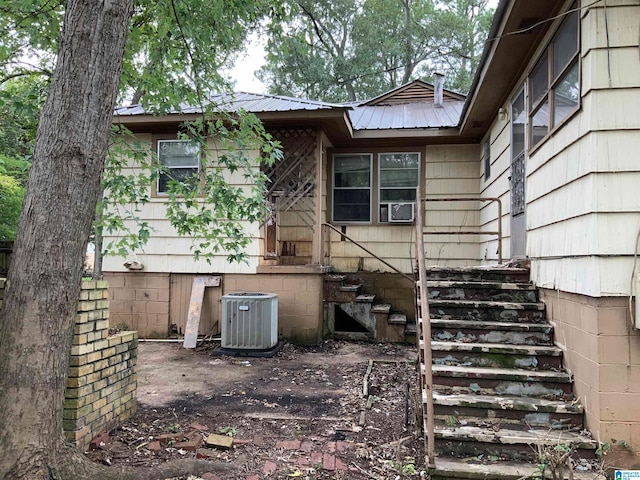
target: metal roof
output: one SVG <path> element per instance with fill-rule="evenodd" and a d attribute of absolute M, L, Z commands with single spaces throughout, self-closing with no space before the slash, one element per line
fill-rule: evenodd
<path fill-rule="evenodd" d="M 208 104 L 216 105 L 220 109 L 230 112 L 238 111 L 242 109 L 248 112 L 255 113 L 275 112 L 298 111 L 330 110 L 336 108 L 346 109 L 350 107 L 343 105 L 276 95 L 260 94 L 255 94 L 243 92 L 237 92 L 233 94 L 217 94 L 210 97 Z M 140 104 L 130 106 L 117 108 L 114 115 L 143 115 L 147 113 Z M 193 114 L 202 113 L 202 108 L 182 104 L 179 112 L 174 110 L 169 112 L 171 114 Z"/>
<path fill-rule="evenodd" d="M 349 111 L 349 116 L 353 125 L 354 130 L 412 129 L 427 128 L 457 127 L 465 101 L 448 100 L 443 103 L 442 107 L 436 107 L 432 102 L 418 102 L 393 105 L 365 106 L 354 106 L 352 111 Z"/>
<path fill-rule="evenodd" d="M 441 107 L 436 107 L 432 102 L 420 101 L 389 105 L 365 105 L 365 102 L 352 102 L 341 104 L 331 103 L 274 95 L 237 92 L 233 94 L 217 94 L 210 97 L 209 102 L 226 111 L 233 112 L 241 109 L 253 113 L 312 111 L 346 110 L 354 130 L 419 129 L 457 127 L 464 104 L 463 100 L 446 99 Z M 115 116 L 134 116 L 147 114 L 140 104 L 115 109 Z M 195 114 L 202 113 L 202 108 L 183 104 L 179 111 L 169 111 L 168 114 Z"/>

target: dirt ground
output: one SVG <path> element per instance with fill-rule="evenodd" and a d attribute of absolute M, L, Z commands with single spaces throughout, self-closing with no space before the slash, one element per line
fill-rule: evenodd
<path fill-rule="evenodd" d="M 143 467 L 176 458 L 198 457 L 229 463 L 234 471 L 224 477 L 207 477 L 231 479 L 297 478 L 306 479 L 350 478 L 386 479 L 419 478 L 424 462 L 422 438 L 416 426 L 413 400 L 416 394 L 415 346 L 405 345 L 327 341 L 316 347 L 301 347 L 288 344 L 274 358 L 211 356 L 212 344 L 192 351 L 183 349 L 180 344 L 140 342 L 138 362 L 138 413 L 110 435 L 109 440 L 96 451 L 88 453 L 94 460 L 113 465 L 125 463 Z M 203 447 L 197 452 L 189 445 L 176 442 L 209 438 L 210 433 L 233 438 L 234 445 L 229 449 Z M 165 438 L 168 434 L 176 434 L 174 438 Z"/>

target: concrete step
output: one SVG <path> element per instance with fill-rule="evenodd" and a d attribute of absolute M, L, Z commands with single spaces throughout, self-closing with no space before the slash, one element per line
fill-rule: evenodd
<path fill-rule="evenodd" d="M 499 282 L 470 282 L 448 281 L 427 281 L 429 299 L 470 300 L 478 300 L 501 301 L 517 303 L 522 302 L 526 303 L 538 301 L 537 290 L 534 285 L 527 283 Z"/>
<path fill-rule="evenodd" d="M 552 346 L 507 345 L 495 343 L 466 343 L 431 341 L 433 364 L 499 368 L 540 369 L 560 369 L 562 365 L 562 352 L 559 348 Z"/>
<path fill-rule="evenodd" d="M 393 324 L 406 325 L 407 321 L 407 318 L 405 314 L 395 313 L 394 313 L 390 315 L 388 319 L 388 323 Z"/>
<path fill-rule="evenodd" d="M 405 336 L 415 336 L 417 333 L 417 325 L 414 323 L 407 323 L 404 332 Z"/>
<path fill-rule="evenodd" d="M 434 392 L 433 399 L 435 411 L 435 418 L 447 424 L 453 422 L 460 424 L 493 428 L 509 425 L 512 429 L 545 428 L 550 430 L 569 429 L 581 429 L 583 422 L 583 408 L 580 403 L 536 398 L 520 397 L 504 395 L 445 394 L 438 392 Z"/>
<path fill-rule="evenodd" d="M 468 343 L 472 342 L 529 345 L 553 345 L 553 327 L 545 323 L 532 324 L 504 322 L 496 322 L 469 320 L 453 320 L 435 318 L 431 320 L 432 339 L 440 341 L 452 341 Z"/>
<path fill-rule="evenodd" d="M 434 389 L 444 393 L 467 393 L 487 395 L 504 395 L 554 399 L 573 400 L 571 377 L 568 373 L 551 371 L 538 371 L 519 369 L 492 368 L 439 365 L 432 365 Z M 420 368 L 423 373 L 425 368 L 421 363 Z"/>
<path fill-rule="evenodd" d="M 389 304 L 377 304 L 372 306 L 371 312 L 374 313 L 390 314 L 391 305 Z"/>
<path fill-rule="evenodd" d="M 430 313 L 432 318 L 453 319 L 461 319 L 489 321 L 501 321 L 515 323 L 521 322 L 528 323 L 546 323 L 545 304 L 540 302 L 524 303 L 501 302 L 470 300 L 429 300 Z"/>
<path fill-rule="evenodd" d="M 594 458 L 597 442 L 590 437 L 572 431 L 539 429 L 517 430 L 510 428 L 501 428 L 493 430 L 482 427 L 464 425 L 452 427 L 436 423 L 434 430 L 437 452 L 448 456 L 465 457 L 482 455 L 496 457 L 503 460 L 534 461 L 537 455 L 537 446 L 571 445 L 576 450 L 576 456 L 583 458 Z"/>
<path fill-rule="evenodd" d="M 515 462 L 491 460 L 484 456 L 480 458 L 474 457 L 461 459 L 448 457 L 436 457 L 435 467 L 429 470 L 430 480 L 451 480 L 455 479 L 474 480 L 529 480 L 540 479 L 539 470 L 535 462 Z M 573 480 L 606 480 L 605 476 L 597 472 L 581 472 L 573 471 Z"/>
<path fill-rule="evenodd" d="M 360 290 L 360 285 L 344 284 L 340 281 L 335 280 L 335 279 L 343 276 L 332 274 L 330 275 L 325 275 L 325 280 L 323 286 L 323 298 L 325 302 L 346 303 L 355 302 Z M 331 280 L 327 280 L 327 278 L 331 278 Z"/>
<path fill-rule="evenodd" d="M 355 301 L 358 303 L 373 303 L 375 299 L 375 295 L 373 294 L 361 294 L 356 296 Z"/>
<path fill-rule="evenodd" d="M 472 282 L 492 281 L 493 282 L 512 282 L 521 283 L 529 281 L 529 270 L 525 268 L 516 268 L 492 266 L 480 267 L 441 267 L 435 266 L 433 267 L 427 267 L 427 276 L 428 280 L 442 280 Z"/>

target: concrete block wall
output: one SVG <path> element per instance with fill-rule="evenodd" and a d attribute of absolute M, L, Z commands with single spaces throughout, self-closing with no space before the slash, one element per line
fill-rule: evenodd
<path fill-rule="evenodd" d="M 130 331 L 109 335 L 109 314 L 108 283 L 104 281 L 83 281 L 74 330 L 65 395 L 63 422 L 66 438 L 79 448 L 86 449 L 93 438 L 106 431 L 113 429 L 118 423 L 134 414 L 136 410 L 136 397 L 137 377 L 136 372 L 137 350 L 137 332 Z"/>
<path fill-rule="evenodd" d="M 323 333 L 322 314 L 323 276 L 319 274 L 260 274 L 244 275 L 226 274 L 223 281 L 223 294 L 238 292 L 261 292 L 274 293 L 278 295 L 278 323 L 279 335 L 295 343 L 304 344 L 316 344 L 320 342 Z"/>
<path fill-rule="evenodd" d="M 142 338 L 165 338 L 169 335 L 170 295 L 170 274 L 166 273 L 131 272 L 122 273 L 115 272 L 104 274 L 104 278 L 110 283 L 110 326 L 126 325 L 128 330 L 137 330 Z"/>
<path fill-rule="evenodd" d="M 611 443 L 613 439 L 626 441 L 633 449 L 626 452 L 625 464 L 620 466 L 630 468 L 640 468 L 640 332 L 631 328 L 628 297 L 594 297 L 546 289 L 540 289 L 541 298 L 546 305 L 548 319 L 554 324 L 555 341 L 564 351 L 564 364 L 572 373 L 574 380 L 574 390 L 585 408 L 585 424 L 598 441 Z"/>

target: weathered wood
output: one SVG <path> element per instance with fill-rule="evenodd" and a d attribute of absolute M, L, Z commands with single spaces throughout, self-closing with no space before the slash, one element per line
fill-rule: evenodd
<path fill-rule="evenodd" d="M 363 397 L 367 397 L 368 396 L 369 388 L 369 378 L 371 374 L 373 366 L 373 360 L 369 360 L 369 362 L 368 367 L 363 379 Z"/>
<path fill-rule="evenodd" d="M 196 346 L 200 320 L 201 316 L 205 289 L 207 287 L 219 287 L 221 283 L 221 277 L 217 276 L 198 276 L 194 278 L 192 288 L 189 309 L 183 344 L 183 348 L 195 348 Z"/>

